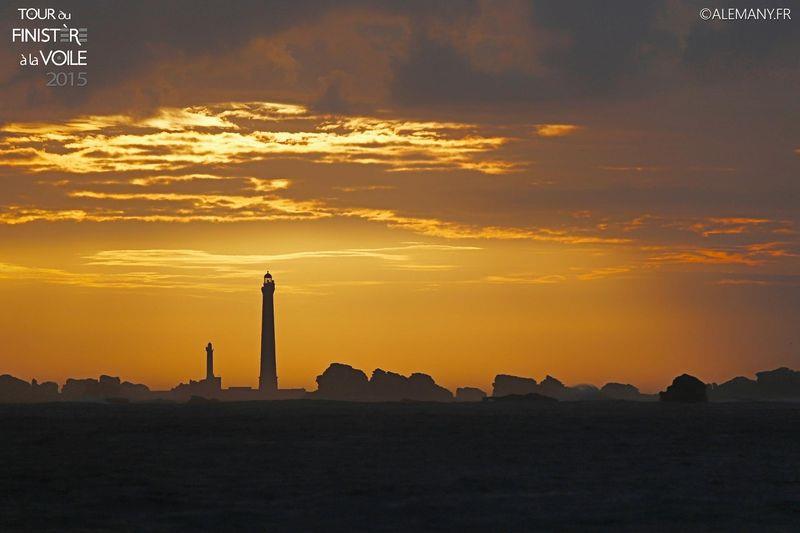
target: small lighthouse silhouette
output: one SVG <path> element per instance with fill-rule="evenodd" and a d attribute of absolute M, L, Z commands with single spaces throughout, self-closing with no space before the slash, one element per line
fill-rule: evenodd
<path fill-rule="evenodd" d="M 259 390 L 265 394 L 273 394 L 277 392 L 276 351 L 274 316 L 274 300 L 275 284 L 271 274 L 267 272 L 264 277 L 263 284 L 261 288 L 262 296 L 261 352 L 260 365 Z"/>
<path fill-rule="evenodd" d="M 205 349 L 207 357 L 206 361 L 207 365 L 206 366 L 207 373 L 206 374 L 206 380 L 213 381 L 214 377 L 213 351 L 213 347 L 211 342 L 209 342 Z"/>

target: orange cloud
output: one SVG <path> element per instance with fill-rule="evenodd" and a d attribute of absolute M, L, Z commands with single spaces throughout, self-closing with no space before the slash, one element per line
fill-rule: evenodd
<path fill-rule="evenodd" d="M 658 263 L 672 263 L 718 265 L 742 265 L 750 267 L 759 266 L 779 258 L 798 256 L 786 249 L 786 243 L 776 242 L 768 242 L 745 245 L 738 247 L 725 249 L 703 248 L 696 248 L 681 250 L 667 250 L 661 253 L 650 256 L 649 260 Z"/>
<path fill-rule="evenodd" d="M 634 269 L 629 266 L 618 266 L 616 267 L 604 267 L 592 270 L 588 272 L 576 275 L 579 280 L 585 281 L 601 279 L 630 272 Z"/>
<path fill-rule="evenodd" d="M 253 265 L 260 266 L 277 262 L 291 261 L 307 259 L 348 258 L 369 258 L 401 263 L 411 260 L 409 253 L 416 251 L 478 251 L 481 247 L 423 243 L 410 243 L 402 245 L 372 248 L 349 248 L 338 250 L 316 250 L 275 254 L 222 254 L 190 249 L 128 249 L 100 251 L 85 257 L 90 265 L 97 266 L 130 267 L 212 268 L 216 270 L 224 270 L 232 266 Z"/>
<path fill-rule="evenodd" d="M 153 176 L 141 178 L 132 178 L 128 183 L 139 186 L 146 187 L 154 185 L 170 185 L 174 183 L 185 182 L 204 181 L 202 180 L 219 181 L 225 179 L 224 177 L 215 175 L 205 174 L 190 174 L 188 175 L 181 175 L 175 176 L 165 175 Z M 106 180 L 99 183 L 109 184 L 118 183 L 118 181 L 110 180 Z"/>
<path fill-rule="evenodd" d="M 578 125 L 568 124 L 538 124 L 535 126 L 537 135 L 544 137 L 560 137 L 573 134 L 582 128 Z"/>
<path fill-rule="evenodd" d="M 223 254 L 191 249 L 133 249 L 103 250 L 84 257 L 85 263 L 78 271 L 28 266 L 0 261 L 0 280 L 15 281 L 30 281 L 98 288 L 117 288 L 122 289 L 145 288 L 174 289 L 195 289 L 231 292 L 251 289 L 250 282 L 261 275 L 265 264 L 327 259 L 368 259 L 386 262 L 397 268 L 425 271 L 451 270 L 451 265 L 425 265 L 414 261 L 416 253 L 474 251 L 482 249 L 474 246 L 459 246 L 425 243 L 408 243 L 402 245 L 373 248 L 348 248 L 336 250 L 313 250 L 276 254 Z M 288 292 L 303 292 L 332 284 L 331 283 L 290 286 Z M 377 284 L 382 282 L 373 280 L 345 281 L 349 284 L 362 283 Z M 214 276 L 198 276 L 197 271 L 212 271 Z"/>
<path fill-rule="evenodd" d="M 545 275 L 519 274 L 521 275 L 498 276 L 496 275 L 486 276 L 485 281 L 496 284 L 502 284 L 545 285 L 560 283 L 568 280 L 564 275 L 555 275 L 557 274 Z"/>
<path fill-rule="evenodd" d="M 391 190 L 396 189 L 396 186 L 390 185 L 365 185 L 361 186 L 334 186 L 333 189 L 344 192 L 352 193 L 353 192 L 371 191 L 384 190 Z"/>
<path fill-rule="evenodd" d="M 232 164 L 270 158 L 302 157 L 317 163 L 345 163 L 378 165 L 392 171 L 461 169 L 491 174 L 500 174 L 515 171 L 519 164 L 490 156 L 511 139 L 506 137 L 481 135 L 476 125 L 448 122 L 424 122 L 361 116 L 351 117 L 314 115 L 304 107 L 266 102 L 232 103 L 182 108 L 162 108 L 152 117 L 137 120 L 126 116 L 86 116 L 61 124 L 15 123 L 4 126 L 0 131 L 7 134 L 0 142 L 0 154 L 5 156 L 4 165 L 34 172 L 57 170 L 75 173 L 112 172 L 139 170 L 168 171 L 195 165 Z"/>
<path fill-rule="evenodd" d="M 712 217 L 689 225 L 690 230 L 707 237 L 713 235 L 723 235 L 742 234 L 752 230 L 779 223 L 772 220 L 763 218 L 739 217 Z"/>
<path fill-rule="evenodd" d="M 432 218 L 426 218 L 403 216 L 392 210 L 382 209 L 344 209 L 339 213 L 343 216 L 348 216 L 362 218 L 367 220 L 386 223 L 389 227 L 396 227 L 409 230 L 426 235 L 451 239 L 487 239 L 510 240 L 526 240 L 572 244 L 623 244 L 631 241 L 624 239 L 587 234 L 574 231 L 546 228 L 531 229 L 514 227 L 484 226 L 476 226 L 458 223 Z"/>

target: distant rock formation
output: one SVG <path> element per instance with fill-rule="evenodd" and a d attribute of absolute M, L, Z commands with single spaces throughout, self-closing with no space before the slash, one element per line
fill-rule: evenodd
<path fill-rule="evenodd" d="M 537 393 L 528 393 L 526 394 L 513 394 L 501 396 L 498 396 L 487 398 L 488 401 L 506 403 L 539 403 L 558 402 L 557 399 Z"/>
<path fill-rule="evenodd" d="M 756 373 L 759 392 L 762 397 L 768 399 L 800 399 L 800 372 L 784 367 L 769 371 L 764 371 Z"/>
<path fill-rule="evenodd" d="M 547 375 L 543 381 L 539 384 L 539 393 L 560 400 L 571 400 L 575 399 L 574 393 L 567 388 L 561 381 L 549 375 Z"/>
<path fill-rule="evenodd" d="M 91 378 L 85 379 L 78 379 L 68 378 L 60 393 L 63 399 L 69 401 L 103 401 L 111 398 L 118 399 L 122 398 L 132 401 L 141 401 L 149 398 L 150 390 L 146 385 L 127 382 L 121 382 L 120 378 L 105 375 L 101 375 L 99 380 Z"/>
<path fill-rule="evenodd" d="M 599 390 L 593 385 L 578 385 L 574 387 L 568 387 L 555 377 L 548 375 L 538 384 L 535 379 L 508 375 L 496 375 L 493 387 L 493 397 L 499 397 L 513 394 L 522 395 L 534 393 L 562 401 L 590 401 L 604 399 Z"/>
<path fill-rule="evenodd" d="M 741 376 L 732 379 L 719 385 L 711 384 L 708 389 L 709 397 L 715 401 L 764 401 L 773 400 L 795 401 L 800 400 L 800 372 L 784 367 L 756 373 L 756 380 Z"/>
<path fill-rule="evenodd" d="M 706 388 L 706 384 L 697 378 L 688 374 L 684 374 L 675 378 L 670 386 L 664 391 L 659 393 L 660 401 L 666 402 L 699 403 L 708 401 Z"/>
<path fill-rule="evenodd" d="M 31 383 L 32 392 L 35 401 L 43 401 L 47 402 L 51 401 L 55 401 L 59 399 L 59 387 L 57 383 L 53 382 L 49 382 L 38 383 L 36 379 L 33 379 Z"/>
<path fill-rule="evenodd" d="M 478 388 L 472 387 L 460 387 L 456 389 L 455 400 L 459 402 L 479 402 L 486 398 L 486 393 L 482 390 Z"/>
<path fill-rule="evenodd" d="M 450 391 L 436 384 L 431 376 L 421 373 L 414 373 L 407 377 L 397 373 L 376 369 L 368 381 L 363 371 L 341 363 L 333 363 L 317 378 L 318 390 L 311 396 L 324 399 L 363 401 L 400 401 L 404 400 L 419 401 L 450 401 L 454 398 Z"/>
<path fill-rule="evenodd" d="M 493 384 L 493 397 L 505 396 L 515 394 L 522 394 L 535 393 L 539 390 L 535 379 L 503 374 L 500 374 L 495 377 Z"/>
<path fill-rule="evenodd" d="M 600 389 L 601 394 L 608 399 L 636 401 L 642 399 L 642 395 L 637 387 L 633 385 L 613 382 L 609 382 Z"/>
<path fill-rule="evenodd" d="M 315 396 L 322 399 L 359 401 L 368 397 L 370 392 L 369 382 L 366 375 L 362 370 L 356 369 L 349 365 L 338 363 L 332 363 L 321 375 L 316 378 L 318 386 Z"/>
<path fill-rule="evenodd" d="M 407 391 L 409 387 L 407 378 L 399 374 L 392 372 L 388 372 L 379 368 L 374 370 L 369 382 L 369 394 L 372 399 L 380 401 L 397 401 L 405 399 L 409 397 Z"/>
<path fill-rule="evenodd" d="M 46 382 L 39 384 L 35 379 L 30 383 L 10 375 L 6 374 L 0 376 L 0 403 L 33 403 L 55 401 L 59 400 L 58 385 L 52 382 Z"/>
<path fill-rule="evenodd" d="M 760 388 L 757 382 L 743 376 L 739 376 L 719 385 L 715 384 L 710 384 L 707 389 L 709 397 L 712 401 L 756 400 L 761 398 Z"/>
<path fill-rule="evenodd" d="M 563 400 L 584 401 L 593 401 L 606 400 L 607 398 L 601 394 L 600 390 L 596 386 L 589 384 L 581 384 L 571 387 L 565 387 Z"/>
<path fill-rule="evenodd" d="M 28 402 L 31 394 L 31 385 L 22 380 L 7 374 L 0 376 L 0 402 L 9 403 Z"/>
<path fill-rule="evenodd" d="M 447 402 L 453 400 L 453 394 L 445 388 L 436 384 L 432 377 L 423 373 L 412 373 L 407 380 L 408 385 L 404 399 L 408 400 L 421 401 Z"/>

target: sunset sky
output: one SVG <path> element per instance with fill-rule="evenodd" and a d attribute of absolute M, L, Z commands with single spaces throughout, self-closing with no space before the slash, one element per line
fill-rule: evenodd
<path fill-rule="evenodd" d="M 625 381 L 654 392 L 684 371 L 711 382 L 778 366 L 800 367 L 800 8 L 791 21 L 702 21 L 700 2 L 459 2 L 455 1 L 187 2 L 66 2 L 76 25 L 88 27 L 87 87 L 45 87 L 44 71 L 19 67 L 20 46 L 9 43 L 11 28 L 19 25 L 16 4 L 0 7 L 0 293 L 0 372 L 47 381 L 109 374 L 163 389 L 204 375 L 204 345 L 212 340 L 224 386 L 257 386 L 261 277 L 268 268 L 275 277 L 279 386 L 316 388 L 314 379 L 334 360 L 360 368 L 429 373 L 443 386 L 489 386 L 495 373 L 558 378 L 568 384 Z"/>

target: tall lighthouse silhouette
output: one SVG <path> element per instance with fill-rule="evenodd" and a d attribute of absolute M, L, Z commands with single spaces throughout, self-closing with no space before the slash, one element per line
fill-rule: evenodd
<path fill-rule="evenodd" d="M 275 394 L 278 388 L 277 383 L 275 330 L 274 315 L 274 300 L 275 284 L 271 274 L 267 272 L 264 277 L 262 288 L 262 312 L 261 347 L 259 389 L 262 394 Z"/>

